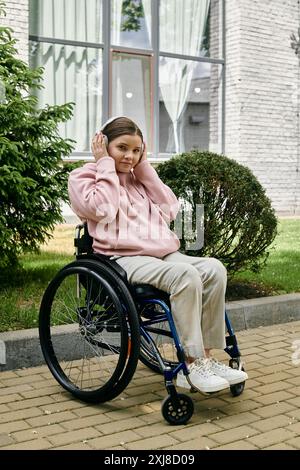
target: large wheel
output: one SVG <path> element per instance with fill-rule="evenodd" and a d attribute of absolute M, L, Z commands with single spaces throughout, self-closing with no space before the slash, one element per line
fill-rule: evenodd
<path fill-rule="evenodd" d="M 168 321 L 164 321 L 160 320 L 160 316 L 165 313 L 163 309 L 158 303 L 145 303 L 139 307 L 139 314 L 142 324 L 157 317 L 157 322 L 145 327 L 145 328 L 155 343 L 162 357 L 165 366 L 173 368 L 179 364 L 172 334 L 171 333 Z M 141 335 L 140 361 L 152 370 L 158 373 L 163 373 L 157 359 L 155 352 L 147 340 Z M 169 305 L 167 298 L 164 301 Z"/>
<path fill-rule="evenodd" d="M 122 392 L 130 381 L 135 371 L 139 354 L 140 342 L 139 323 L 135 305 L 127 288 L 121 279 L 108 267 L 90 260 L 79 260 L 68 265 L 59 272 L 49 285 L 43 297 L 40 310 L 39 323 L 40 343 L 47 364 L 54 377 L 63 387 L 78 398 L 87 402 L 101 402 L 110 400 Z"/>

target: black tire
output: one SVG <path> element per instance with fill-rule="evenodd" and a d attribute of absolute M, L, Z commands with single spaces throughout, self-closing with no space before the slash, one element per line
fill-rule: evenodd
<path fill-rule="evenodd" d="M 189 421 L 193 414 L 194 410 L 194 405 L 192 399 L 188 396 L 184 394 L 176 394 L 179 402 L 179 406 L 174 406 L 170 395 L 165 398 L 162 403 L 162 407 L 161 408 L 163 417 L 169 424 L 174 425 L 180 425 L 185 424 Z"/>
<path fill-rule="evenodd" d="M 175 368 L 179 364 L 172 334 L 170 330 L 169 323 L 166 321 L 158 321 L 156 323 L 145 328 L 154 341 L 161 355 L 165 367 Z M 163 374 L 155 353 L 149 342 L 141 335 L 140 360 L 142 363 L 152 370 L 157 373 Z M 151 303 L 145 303 L 139 307 L 139 315 L 141 320 L 141 324 L 143 327 L 143 322 L 153 318 L 159 314 L 164 313 L 161 306 L 159 304 Z M 160 299 L 166 301 L 165 299 Z"/>
<path fill-rule="evenodd" d="M 87 402 L 101 402 L 110 400 L 121 393 L 131 380 L 136 368 L 139 354 L 140 340 L 138 316 L 131 295 L 122 280 L 108 267 L 89 260 L 80 260 L 69 264 L 58 273 L 48 286 L 43 297 L 40 310 L 39 323 L 40 343 L 47 364 L 54 377 L 64 388 L 80 399 Z M 78 280 L 80 287 L 78 292 Z"/>
<path fill-rule="evenodd" d="M 245 382 L 241 382 L 241 383 L 233 385 L 230 386 L 230 390 L 233 397 L 236 397 L 242 394 L 244 390 L 245 386 Z"/>

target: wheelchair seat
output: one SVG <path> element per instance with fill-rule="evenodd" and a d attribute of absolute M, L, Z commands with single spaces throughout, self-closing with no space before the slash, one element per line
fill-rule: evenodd
<path fill-rule="evenodd" d="M 154 299 L 161 298 L 164 300 L 169 300 L 169 295 L 168 293 L 157 288 L 151 285 L 145 284 L 134 284 L 130 286 L 132 290 L 134 295 L 139 299 Z"/>

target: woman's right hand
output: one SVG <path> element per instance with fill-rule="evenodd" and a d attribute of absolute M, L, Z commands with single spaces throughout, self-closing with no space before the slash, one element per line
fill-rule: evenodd
<path fill-rule="evenodd" d="M 98 162 L 99 159 L 103 157 L 108 156 L 108 153 L 107 148 L 105 143 L 105 139 L 101 131 L 100 133 L 96 133 L 92 141 L 91 148 L 93 154 L 96 162 Z"/>

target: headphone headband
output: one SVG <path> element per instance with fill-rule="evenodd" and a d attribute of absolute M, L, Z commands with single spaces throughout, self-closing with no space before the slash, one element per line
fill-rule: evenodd
<path fill-rule="evenodd" d="M 115 120 L 120 118 L 124 118 L 131 119 L 126 116 L 115 116 L 110 118 L 101 126 L 100 131 L 103 131 L 107 125 L 114 121 Z M 144 142 L 142 142 L 141 153 L 142 155 L 144 151 Z M 106 140 L 106 144 L 108 147 L 108 140 L 107 136 L 105 136 Z"/>
<path fill-rule="evenodd" d="M 100 131 L 101 131 L 109 124 L 115 120 L 121 118 L 128 118 L 125 116 L 115 116 L 110 118 L 101 126 Z"/>

